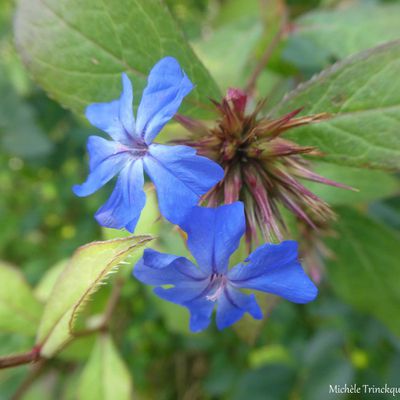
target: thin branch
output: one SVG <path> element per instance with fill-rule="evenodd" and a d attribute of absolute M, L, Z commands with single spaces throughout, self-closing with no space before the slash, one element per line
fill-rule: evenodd
<path fill-rule="evenodd" d="M 45 360 L 40 360 L 42 361 L 37 362 L 32 368 L 30 372 L 19 387 L 15 393 L 12 397 L 11 400 L 20 400 L 23 396 L 28 390 L 31 386 L 42 373 L 44 369 L 45 364 Z"/>
<path fill-rule="evenodd" d="M 115 309 L 118 303 L 125 280 L 118 276 L 113 287 L 113 289 L 109 299 L 104 313 L 102 326 L 107 329 L 113 314 Z"/>
<path fill-rule="evenodd" d="M 125 280 L 119 276 L 116 280 L 114 285 L 103 315 L 101 323 L 97 326 L 93 328 L 85 329 L 73 333 L 73 337 L 80 337 L 89 335 L 103 331 L 109 330 L 110 321 L 114 313 L 116 307 L 118 303 Z"/>
<path fill-rule="evenodd" d="M 249 95 L 253 95 L 256 85 L 259 76 L 267 65 L 276 48 L 280 42 L 287 30 L 288 19 L 286 7 L 283 1 L 280 2 L 281 6 L 281 19 L 279 28 L 277 32 L 265 50 L 248 81 L 244 91 Z"/>
<path fill-rule="evenodd" d="M 0 357 L 0 369 L 3 369 L 31 363 L 34 363 L 40 360 L 40 348 L 35 346 L 32 350 L 26 353 L 19 354 L 10 356 Z"/>

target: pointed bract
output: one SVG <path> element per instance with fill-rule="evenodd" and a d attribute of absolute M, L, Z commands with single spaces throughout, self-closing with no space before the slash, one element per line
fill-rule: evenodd
<path fill-rule="evenodd" d="M 279 118 L 259 117 L 259 113 L 264 103 L 260 101 L 252 113 L 248 111 L 248 96 L 239 89 L 228 89 L 227 94 L 220 103 L 212 101 L 220 116 L 215 125 L 207 131 L 201 128 L 200 122 L 187 118 L 178 118 L 179 122 L 192 133 L 192 138 L 175 141 L 196 148 L 200 154 L 208 157 L 219 163 L 225 170 L 224 179 L 203 197 L 203 204 L 213 207 L 220 204 L 240 200 L 245 203 L 245 210 L 247 225 L 246 239 L 249 245 L 257 243 L 259 230 L 266 241 L 282 240 L 285 227 L 280 206 L 283 205 L 300 219 L 315 229 L 315 220 L 331 220 L 334 214 L 329 205 L 308 190 L 299 179 L 304 179 L 347 189 L 351 188 L 324 178 L 311 171 L 308 162 L 301 155 L 320 155 L 314 147 L 301 146 L 281 137 L 286 131 L 299 126 L 325 120 L 330 115 L 320 114 L 308 116 L 297 116 L 303 110 L 297 109 Z"/>

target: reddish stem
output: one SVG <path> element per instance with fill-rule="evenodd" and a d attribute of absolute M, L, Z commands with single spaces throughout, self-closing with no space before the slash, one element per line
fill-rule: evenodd
<path fill-rule="evenodd" d="M 17 366 L 31 363 L 35 363 L 40 360 L 40 347 L 36 346 L 29 352 L 11 356 L 1 357 L 0 358 L 0 369 L 8 368 Z"/>

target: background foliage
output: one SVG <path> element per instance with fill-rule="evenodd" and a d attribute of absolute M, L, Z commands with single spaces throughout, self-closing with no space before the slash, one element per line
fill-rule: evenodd
<path fill-rule="evenodd" d="M 0 372 L 0 399 L 126 399 L 134 395 L 144 399 L 328 399 L 328 385 L 350 383 L 400 386 L 399 260 L 400 200 L 399 194 L 400 126 L 400 43 L 380 44 L 400 38 L 400 1 L 289 0 L 287 4 L 291 26 L 259 77 L 255 91 L 259 97 L 268 97 L 267 112 L 274 116 L 304 106 L 304 113 L 327 112 L 340 113 L 326 122 L 294 130 L 290 137 L 302 144 L 313 144 L 325 152 L 327 157 L 314 168 L 324 176 L 359 188 L 358 193 L 312 184 L 312 189 L 336 208 L 338 216 L 333 235 L 326 242 L 333 255 L 327 262 L 318 300 L 304 307 L 267 297 L 262 300 L 271 317 L 260 323 L 246 318 L 233 328 L 219 333 L 214 326 L 200 334 L 189 334 L 187 311 L 156 298 L 149 290 L 130 277 L 131 266 L 140 254 L 135 239 L 122 239 L 88 249 L 98 256 L 88 268 L 81 250 L 64 270 L 76 248 L 91 241 L 125 237 L 124 233 L 100 229 L 91 216 L 107 197 L 107 190 L 83 200 L 74 197 L 70 186 L 83 180 L 86 173 L 85 140 L 93 131 L 80 115 L 89 102 L 116 98 L 120 89 L 120 73 L 125 70 L 133 80 L 136 93 L 140 93 L 149 69 L 163 54 L 176 56 L 197 86 L 182 112 L 202 117 L 211 117 L 208 97 L 218 99 L 228 86 L 244 87 L 262 54 L 278 30 L 283 3 L 270 0 L 168 0 L 161 7 L 159 1 L 129 0 L 21 0 L 13 27 L 15 4 L 10 0 L 0 1 L 0 260 L 0 356 L 31 349 L 39 328 L 39 338 L 48 337 L 49 331 L 59 332 L 48 339 L 46 352 L 54 358 L 33 368 L 26 366 Z M 187 254 L 178 231 L 158 218 L 154 194 L 149 186 L 148 193 L 152 200 L 147 204 L 135 233 L 157 235 L 156 248 L 172 253 Z M 81 283 L 81 271 L 88 272 L 86 284 L 96 290 L 92 277 L 101 277 L 129 255 L 128 261 L 87 303 L 75 282 Z M 71 338 L 63 328 L 53 329 L 64 313 L 81 335 L 59 353 L 54 350 Z M 184 134 L 181 128 L 170 123 L 164 134 L 169 139 Z M 112 315 L 107 315 L 115 286 L 122 292 Z M 285 93 L 325 69 L 322 73 L 284 98 Z M 54 284 L 65 269 L 64 288 Z M 370 398 L 385 399 L 393 396 L 375 394 Z M 75 312 L 80 302 L 87 304 Z"/>

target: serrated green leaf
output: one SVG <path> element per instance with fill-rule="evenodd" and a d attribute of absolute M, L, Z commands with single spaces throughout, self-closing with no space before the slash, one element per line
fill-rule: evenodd
<path fill-rule="evenodd" d="M 19 270 L 12 266 L 4 262 L 0 261 L 0 331 L 7 332 L 14 332 L 29 335 L 35 335 L 38 326 L 43 307 L 34 296 L 32 290 Z"/>
<path fill-rule="evenodd" d="M 392 174 L 383 171 L 375 170 L 369 170 L 326 163 L 317 163 L 313 166 L 313 170 L 319 174 L 334 181 L 348 185 L 358 190 L 358 192 L 312 182 L 302 181 L 311 191 L 331 205 L 340 205 L 370 202 L 374 200 L 385 198 L 400 192 L 400 182 L 398 178 Z"/>
<path fill-rule="evenodd" d="M 163 56 L 173 56 L 178 59 L 187 74 L 196 86 L 191 95 L 185 100 L 180 112 L 199 115 L 209 114 L 209 98 L 219 98 L 218 88 L 207 71 L 195 55 L 172 18 L 167 8 L 158 0 L 109 0 L 101 2 L 90 0 L 83 2 L 79 0 L 21 0 L 17 10 L 15 25 L 16 44 L 24 62 L 38 83 L 57 101 L 76 112 L 81 113 L 89 103 L 107 101 L 117 98 L 121 90 L 121 73 L 126 71 L 134 83 L 136 103 L 140 98 L 139 94 L 145 86 L 147 76 L 152 66 Z"/>
<path fill-rule="evenodd" d="M 313 145 L 326 154 L 325 161 L 351 166 L 375 168 L 400 169 L 400 76 L 398 72 L 400 67 L 400 41 L 395 41 L 361 53 L 331 67 L 287 95 L 281 103 L 270 113 L 276 116 L 303 107 L 302 115 L 324 112 L 331 113 L 332 117 L 326 121 L 305 126 L 292 131 L 285 136 L 302 144 Z"/>
<path fill-rule="evenodd" d="M 47 302 L 39 328 L 37 336 L 37 344 L 41 346 L 41 354 L 46 357 L 51 357 L 67 343 L 71 340 L 73 333 L 73 326 L 78 313 L 90 296 L 116 267 L 124 260 L 153 239 L 151 236 L 132 236 L 129 237 L 100 242 L 94 242 L 79 248 L 72 257 L 67 266 L 56 282 Z"/>
<path fill-rule="evenodd" d="M 338 233 L 336 239 L 330 239 L 328 243 L 336 258 L 328 262 L 329 279 L 336 293 L 345 301 L 359 310 L 372 315 L 387 325 L 395 334 L 400 335 L 400 321 L 396 316 L 400 307 L 400 288 L 398 284 L 398 279 L 400 275 L 400 236 L 390 229 L 349 208 L 340 208 L 338 212 L 340 221 L 335 228 Z"/>
<path fill-rule="evenodd" d="M 117 351 L 111 339 L 108 335 L 102 335 L 98 338 L 89 360 L 82 373 L 81 379 L 78 388 L 78 399 L 83 400 L 127 400 L 132 399 L 132 383 L 129 372 L 123 361 Z"/>
<path fill-rule="evenodd" d="M 387 5 L 368 3 L 362 3 L 346 8 L 340 8 L 336 10 L 315 10 L 302 16 L 296 20 L 296 31 L 290 36 L 283 55 L 285 59 L 292 62 L 304 70 L 320 69 L 335 61 L 391 40 L 400 39 L 400 26 L 399 22 L 400 10 L 400 4 Z"/>

